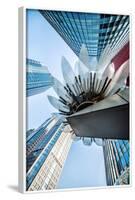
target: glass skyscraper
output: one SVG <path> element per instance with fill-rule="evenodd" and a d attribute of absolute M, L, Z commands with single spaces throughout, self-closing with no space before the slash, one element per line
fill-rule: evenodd
<path fill-rule="evenodd" d="M 45 91 L 46 90 L 50 88 L 53 84 L 53 78 L 49 72 L 46 66 L 43 66 L 40 62 L 30 59 L 26 59 L 26 67 L 27 71 L 26 76 L 26 95 L 29 96 L 35 95 Z"/>
<path fill-rule="evenodd" d="M 129 141 L 125 140 L 105 140 L 105 144 L 103 148 L 104 154 L 105 163 L 106 175 L 106 179 L 107 185 L 118 185 L 129 184 Z"/>
<path fill-rule="evenodd" d="M 61 174 L 62 169 L 72 142 L 71 134 L 71 130 L 69 126 L 64 124 L 62 118 L 56 114 L 53 114 L 51 118 L 47 119 L 40 127 L 29 134 L 26 139 L 27 143 L 26 144 L 27 149 L 26 154 L 27 154 L 26 169 L 27 173 L 26 180 L 26 189 L 30 191 L 34 190 L 55 189 L 57 185 L 57 183 Z"/>
<path fill-rule="evenodd" d="M 79 55 L 82 44 L 85 44 L 88 51 L 89 56 L 95 57 L 99 59 L 106 46 L 109 45 L 109 46 L 111 50 L 114 54 L 113 57 L 129 40 L 129 16 L 123 15 L 101 14 L 88 13 L 76 12 L 56 11 L 44 10 L 40 10 L 40 12 L 45 18 L 54 28 L 74 52 L 77 56 Z M 106 52 L 108 57 L 109 53 L 110 52 Z"/>

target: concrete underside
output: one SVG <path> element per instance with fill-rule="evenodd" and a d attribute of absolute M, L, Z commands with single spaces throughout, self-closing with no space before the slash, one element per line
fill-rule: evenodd
<path fill-rule="evenodd" d="M 129 138 L 129 104 L 127 100 L 116 94 L 111 97 L 109 97 L 99 102 L 94 105 L 88 107 L 68 117 L 67 118 L 68 123 L 70 124 L 76 135 L 76 136 L 83 137 L 99 138 L 114 139 L 123 139 L 128 140 Z"/>

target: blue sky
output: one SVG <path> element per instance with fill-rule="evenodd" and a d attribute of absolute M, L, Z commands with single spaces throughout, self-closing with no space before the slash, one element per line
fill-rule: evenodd
<path fill-rule="evenodd" d="M 41 15 L 38 11 L 34 10 L 28 10 L 27 13 L 27 57 L 41 62 L 46 66 L 51 73 L 61 81 L 63 81 L 61 70 L 61 57 L 64 56 L 66 57 L 72 66 L 73 66 L 77 58 L 73 52 L 58 34 L 51 26 Z M 102 148 L 94 144 L 90 147 L 84 146 L 82 142 L 78 141 L 79 142 L 73 142 L 61 176 L 59 181 L 58 188 L 83 187 L 98 186 L 102 186 L 106 185 L 104 164 L 103 153 Z M 47 98 L 47 95 L 55 95 L 55 94 L 52 88 L 45 92 L 37 95 L 32 96 L 27 98 L 27 129 L 33 128 L 37 128 L 39 126 L 49 117 L 51 113 L 57 111 L 50 104 Z"/>
<path fill-rule="evenodd" d="M 61 81 L 63 81 L 63 79 L 61 69 L 61 57 L 64 56 L 66 57 L 72 66 L 74 66 L 74 64 L 77 59 L 76 55 L 74 53 L 62 39 L 59 35 L 52 27 L 42 16 L 38 11 L 34 10 L 29 10 L 27 13 L 27 57 L 41 62 L 42 63 L 46 66 L 47 66 L 52 75 L 56 77 Z M 50 89 L 45 92 L 44 93 L 27 98 L 27 109 L 28 113 L 27 122 L 27 129 L 34 128 L 36 128 L 48 118 L 51 112 L 55 112 L 58 111 L 54 109 L 50 104 L 46 96 L 49 95 L 56 95 L 52 88 Z"/>
<path fill-rule="evenodd" d="M 59 182 L 57 188 L 64 188 L 62 189 L 69 188 L 89 187 L 105 186 L 106 184 L 105 173 L 104 164 L 103 151 L 102 147 L 98 146 L 94 143 L 93 142 L 91 146 L 87 146 L 83 145 L 82 141 L 75 141 L 77 142 L 73 142 L 63 169 L 62 174 L 59 180 Z"/>

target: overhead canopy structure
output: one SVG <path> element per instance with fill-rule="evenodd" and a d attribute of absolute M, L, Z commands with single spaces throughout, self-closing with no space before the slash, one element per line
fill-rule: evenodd
<path fill-rule="evenodd" d="M 125 90 L 120 92 L 101 101 L 82 110 L 74 114 L 67 117 L 67 120 L 73 129 L 76 135 L 76 136 L 83 137 L 99 138 L 114 139 L 125 139 L 125 140 L 129 139 L 129 94 L 129 90 L 127 87 Z"/>
<path fill-rule="evenodd" d="M 59 110 L 60 114 L 65 116 L 68 122 L 74 131 L 76 136 L 83 137 L 109 139 L 129 139 L 129 100 L 128 96 L 129 90 L 126 86 L 126 80 L 129 74 L 129 60 L 123 63 L 115 73 L 113 63 L 106 65 L 104 70 L 101 74 L 97 71 L 94 72 L 89 69 L 89 67 L 84 66 L 79 59 L 77 67 L 78 71 L 78 74 L 75 74 L 67 60 L 63 56 L 62 61 L 62 71 L 65 82 L 64 85 L 54 78 L 54 89 L 59 98 L 48 96 L 50 102 L 55 108 Z M 86 61 L 88 56 L 86 50 L 83 45 L 82 47 L 80 55 L 85 54 L 84 64 Z"/>
<path fill-rule="evenodd" d="M 88 53 L 86 48 L 83 43 L 80 53 L 79 60 L 77 61 L 73 70 L 69 62 L 63 56 L 61 63 L 63 76 L 64 80 L 64 84 L 54 78 L 54 83 L 53 88 L 57 94 L 58 98 L 52 96 L 48 96 L 48 98 L 53 107 L 59 110 L 60 114 L 65 116 L 66 119 L 73 129 L 76 135 L 82 138 L 87 137 L 91 138 L 114 139 L 129 139 L 129 111 L 128 92 L 128 88 L 126 88 L 126 81 L 129 74 L 129 60 L 127 60 L 121 65 L 117 71 L 115 71 L 114 64 L 110 60 L 110 56 L 108 59 L 104 59 L 103 65 L 97 64 L 97 70 L 93 72 L 88 60 Z M 81 61 L 83 58 L 83 62 Z"/>

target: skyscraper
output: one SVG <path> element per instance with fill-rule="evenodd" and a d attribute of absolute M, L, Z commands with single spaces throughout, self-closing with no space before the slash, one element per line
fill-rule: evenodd
<path fill-rule="evenodd" d="M 113 55 L 112 57 L 116 55 L 119 50 L 129 41 L 129 16 L 125 15 L 100 14 L 76 12 L 56 11 L 44 10 L 40 10 L 40 12 L 43 16 L 53 27 L 60 35 L 69 46 L 74 52 L 78 57 L 79 55 L 82 44 L 85 44 L 88 51 L 89 58 L 90 57 L 96 57 L 98 60 L 105 48 L 109 45 L 111 49 L 112 52 L 113 50 Z M 106 51 L 108 57 L 110 51 Z"/>
<path fill-rule="evenodd" d="M 129 141 L 125 140 L 105 140 L 105 144 L 103 148 L 104 154 L 105 163 L 106 175 L 106 179 L 107 185 L 118 185 L 129 184 Z"/>
<path fill-rule="evenodd" d="M 40 62 L 30 59 L 26 59 L 26 67 L 27 71 L 26 78 L 27 79 L 26 86 L 26 92 L 27 96 L 30 96 L 38 94 L 45 91 L 46 90 L 50 88 L 53 84 L 53 78 L 49 72 L 47 68 L 48 67 L 43 66 Z"/>
<path fill-rule="evenodd" d="M 36 190 L 51 189 L 55 189 L 56 186 L 58 181 L 65 161 L 72 142 L 71 134 L 71 130 L 69 126 L 70 125 L 65 125 L 62 120 L 62 118 L 55 114 L 53 114 L 53 116 L 45 121 L 40 127 L 27 137 L 27 163 L 27 177 L 26 175 L 27 184 L 26 186 L 28 191 Z"/>

